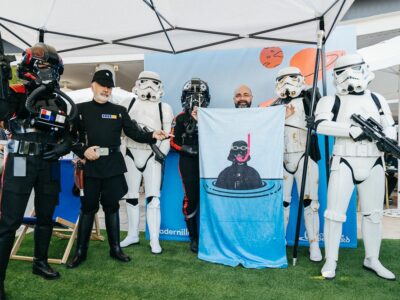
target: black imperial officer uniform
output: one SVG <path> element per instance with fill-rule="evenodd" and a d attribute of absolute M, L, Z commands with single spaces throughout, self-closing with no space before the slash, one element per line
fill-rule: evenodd
<path fill-rule="evenodd" d="M 120 151 L 120 138 L 123 129 L 126 136 L 140 143 L 155 143 L 156 141 L 153 137 L 155 132 L 146 132 L 141 129 L 136 122 L 131 120 L 125 107 L 107 101 L 111 94 L 111 89 L 114 85 L 111 72 L 106 69 L 95 72 L 92 83 L 92 88 L 94 95 L 94 100 L 78 104 L 78 117 L 73 131 L 79 142 L 73 147 L 73 151 L 81 158 L 85 158 L 84 171 L 84 195 L 81 199 L 81 213 L 79 222 L 76 253 L 67 266 L 71 268 L 77 267 L 86 259 L 89 241 L 95 214 L 98 210 L 100 201 L 105 213 L 105 220 L 110 250 L 110 256 L 120 261 L 127 262 L 131 259 L 121 251 L 120 245 L 119 200 L 127 193 L 128 189 L 124 174 L 127 170 L 123 157 Z M 166 135 L 157 139 L 162 139 L 170 136 Z"/>
<path fill-rule="evenodd" d="M 189 234 L 191 251 L 198 252 L 198 240 L 197 217 L 200 196 L 199 175 L 198 135 L 197 124 L 197 107 L 207 107 L 210 101 L 209 89 L 207 83 L 194 77 L 193 79 L 185 83 L 182 93 L 181 100 L 184 111 L 179 114 L 175 119 L 175 125 L 172 132 L 174 136 L 171 140 L 171 147 L 180 153 L 179 168 L 184 188 L 183 212 Z"/>
<path fill-rule="evenodd" d="M 70 152 L 71 146 L 71 139 L 69 133 L 69 122 L 76 116 L 77 108 L 70 98 L 59 90 L 58 80 L 63 71 L 62 61 L 54 48 L 43 43 L 39 43 L 25 51 L 17 70 L 19 77 L 27 81 L 24 85 L 15 85 L 8 88 L 8 83 L 3 80 L 1 88 L 3 94 L 0 98 L 0 119 L 4 121 L 12 136 L 7 145 L 8 150 L 3 177 L 3 191 L 0 203 L 0 299 L 4 298 L 4 283 L 6 270 L 16 231 L 21 224 L 32 189 L 35 191 L 34 205 L 37 222 L 34 232 L 34 248 L 33 273 L 48 279 L 57 279 L 60 275 L 49 266 L 47 260 L 48 248 L 52 233 L 53 222 L 52 218 L 55 207 L 58 203 L 60 188 L 60 170 L 58 158 Z M 72 108 L 68 116 L 66 101 L 70 103 Z"/>

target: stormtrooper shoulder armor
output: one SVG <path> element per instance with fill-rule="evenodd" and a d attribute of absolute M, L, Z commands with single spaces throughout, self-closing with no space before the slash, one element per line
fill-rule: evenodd
<path fill-rule="evenodd" d="M 164 127 L 166 123 L 169 123 L 171 127 L 171 124 L 174 118 L 174 116 L 172 108 L 168 103 L 162 102 L 161 106 L 163 118 L 163 121 Z"/>
<path fill-rule="evenodd" d="M 335 103 L 335 97 L 333 96 L 325 96 L 320 99 L 316 107 L 315 114 L 316 117 L 316 121 L 321 120 L 327 120 L 331 121 L 333 117 L 333 110 Z"/>
<path fill-rule="evenodd" d="M 346 137 L 349 137 L 349 132 L 351 124 L 349 119 L 349 122 L 336 122 L 337 115 L 340 108 L 340 98 L 333 96 L 325 96 L 320 99 L 317 105 L 315 113 L 316 121 L 316 125 L 317 133 L 327 135 Z"/>
<path fill-rule="evenodd" d="M 377 93 L 373 93 L 379 101 L 380 105 L 381 105 L 380 118 L 380 122 L 383 128 L 384 128 L 384 132 L 387 137 L 393 139 L 397 140 L 397 132 L 390 108 L 385 98 L 381 95 Z"/>

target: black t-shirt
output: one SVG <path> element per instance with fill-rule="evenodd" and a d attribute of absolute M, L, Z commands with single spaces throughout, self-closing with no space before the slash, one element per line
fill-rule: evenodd
<path fill-rule="evenodd" d="M 122 129 L 129 138 L 141 143 L 155 143 L 155 139 L 152 138 L 152 132 L 146 133 L 137 125 L 136 121 L 130 119 L 125 107 L 108 102 L 101 104 L 93 100 L 91 101 L 78 104 L 78 117 L 73 131 L 75 136 L 78 140 L 79 144 L 75 145 L 73 150 L 79 157 L 83 158 L 85 150 L 89 147 L 94 146 L 105 147 L 113 149 L 118 148 L 121 143 L 121 138 Z M 85 176 L 100 178 L 105 178 L 115 176 L 123 173 L 127 171 L 123 157 L 120 152 L 114 152 L 106 156 L 100 156 L 100 158 L 94 161 L 87 160 L 85 166 Z"/>

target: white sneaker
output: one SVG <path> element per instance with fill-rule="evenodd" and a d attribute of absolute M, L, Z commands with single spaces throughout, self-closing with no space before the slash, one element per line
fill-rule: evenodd
<path fill-rule="evenodd" d="M 124 248 L 129 246 L 131 245 L 135 245 L 140 243 L 139 238 L 140 237 L 130 236 L 128 234 L 124 240 L 120 242 L 120 247 Z"/>
<path fill-rule="evenodd" d="M 312 242 L 311 241 L 309 250 L 310 256 L 310 260 L 314 262 L 318 262 L 322 261 L 322 256 L 320 248 L 318 242 Z"/>
<path fill-rule="evenodd" d="M 374 257 L 370 258 L 365 258 L 364 260 L 363 267 L 368 270 L 375 272 L 379 277 L 389 280 L 395 280 L 396 278 L 394 274 L 382 265 L 378 258 Z"/>
<path fill-rule="evenodd" d="M 150 242 L 151 252 L 154 254 L 158 254 L 162 253 L 162 249 L 160 245 L 159 240 L 151 240 Z"/>
<path fill-rule="evenodd" d="M 336 274 L 336 268 L 337 264 L 335 260 L 331 259 L 326 259 L 326 261 L 324 265 L 321 270 L 321 274 L 325 279 L 330 280 L 335 278 Z"/>

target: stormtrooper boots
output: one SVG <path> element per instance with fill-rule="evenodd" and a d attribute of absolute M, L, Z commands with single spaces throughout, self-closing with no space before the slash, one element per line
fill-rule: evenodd
<path fill-rule="evenodd" d="M 162 249 L 159 242 L 159 237 L 161 217 L 159 203 L 157 206 L 156 202 L 160 203 L 158 202 L 160 201 L 155 201 L 156 197 L 153 197 L 153 199 L 147 206 L 146 216 L 147 220 L 148 230 L 149 228 L 150 242 L 151 252 L 154 254 L 160 254 L 162 251 Z"/>
<path fill-rule="evenodd" d="M 310 256 L 310 261 L 318 262 L 322 260 L 322 256 L 321 251 L 319 247 L 319 224 L 320 226 L 319 220 L 318 211 L 314 211 L 311 207 L 312 206 L 308 206 L 304 208 L 304 221 L 305 225 L 310 246 L 309 250 Z"/>
<path fill-rule="evenodd" d="M 364 268 L 374 272 L 380 277 L 389 280 L 395 280 L 395 275 L 381 264 L 379 260 L 379 254 L 381 242 L 381 232 L 382 224 L 380 220 L 375 220 L 370 216 L 363 216 L 362 221 L 362 232 L 365 250 L 365 257 L 363 265 Z"/>
<path fill-rule="evenodd" d="M 128 233 L 124 240 L 120 243 L 121 247 L 126 247 L 130 245 L 140 244 L 139 243 L 139 229 L 140 215 L 139 204 L 135 205 L 129 204 L 131 203 L 126 203 L 127 212 L 128 220 Z"/>

